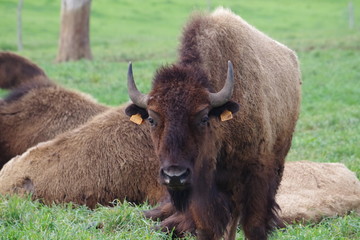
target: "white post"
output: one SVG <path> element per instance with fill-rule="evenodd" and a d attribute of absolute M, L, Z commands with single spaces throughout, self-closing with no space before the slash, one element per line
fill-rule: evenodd
<path fill-rule="evenodd" d="M 352 1 L 350 1 L 348 5 L 348 9 L 349 21 L 349 28 L 352 29 L 354 28 L 354 10 Z"/>
<path fill-rule="evenodd" d="M 208 10 L 211 11 L 211 0 L 207 0 Z"/>
<path fill-rule="evenodd" d="M 22 35 L 22 14 L 23 0 L 19 0 L 17 10 L 17 35 L 18 51 L 22 51 L 23 50 Z"/>

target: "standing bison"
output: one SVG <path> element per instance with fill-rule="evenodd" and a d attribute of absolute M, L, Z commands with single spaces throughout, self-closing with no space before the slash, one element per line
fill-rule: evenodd
<path fill-rule="evenodd" d="M 172 215 L 163 226 L 168 227 L 183 225 L 189 228 L 192 224 L 199 239 L 219 239 L 224 236 L 228 239 L 234 239 L 239 220 L 248 239 L 267 239 L 267 233 L 281 223 L 277 215 L 278 206 L 274 199 L 282 177 L 285 157 L 288 153 L 299 112 L 300 100 L 300 73 L 297 58 L 293 51 L 265 35 L 228 10 L 220 8 L 210 15 L 195 15 L 184 29 L 179 53 L 180 59 L 176 64 L 161 68 L 155 75 L 151 92 L 147 95 L 139 92 L 134 82 L 131 64 L 129 67 L 128 78 L 129 95 L 133 102 L 126 110 L 127 115 L 148 119 L 155 152 L 160 161 L 160 182 L 166 186 L 171 198 L 171 206 L 165 204 L 147 214 L 151 218 L 163 217 L 157 214 Z M 238 110 L 240 111 L 231 119 Z"/>

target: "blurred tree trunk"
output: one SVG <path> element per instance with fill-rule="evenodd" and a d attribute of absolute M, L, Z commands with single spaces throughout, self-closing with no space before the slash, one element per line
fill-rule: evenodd
<path fill-rule="evenodd" d="M 88 59 L 92 59 L 89 37 L 89 26 L 90 16 L 91 0 L 62 0 L 61 11 L 61 24 L 59 44 L 58 54 L 56 60 L 59 62 L 77 60 L 84 58 Z"/>

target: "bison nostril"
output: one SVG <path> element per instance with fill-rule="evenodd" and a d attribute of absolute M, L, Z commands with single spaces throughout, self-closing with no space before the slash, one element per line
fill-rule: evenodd
<path fill-rule="evenodd" d="M 188 176 L 190 175 L 190 171 L 188 168 L 176 167 L 172 167 L 174 166 L 166 168 L 161 169 L 161 175 L 165 183 L 165 184 L 172 185 L 182 185 L 186 184 L 188 180 Z"/>

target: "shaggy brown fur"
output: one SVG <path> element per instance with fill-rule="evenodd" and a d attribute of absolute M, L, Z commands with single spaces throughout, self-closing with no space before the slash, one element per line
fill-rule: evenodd
<path fill-rule="evenodd" d="M 12 53 L 0 53 L 0 86 L 4 88 L 12 88 L 11 92 L 0 104 L 0 169 L 11 158 L 24 152 L 30 147 L 40 142 L 54 138 L 58 134 L 74 128 L 84 123 L 94 116 L 108 108 L 96 102 L 88 96 L 59 87 L 52 83 L 40 68 L 28 60 Z"/>
<path fill-rule="evenodd" d="M 229 11 L 219 8 L 211 15 L 199 15 L 192 18 L 185 28 L 180 49 L 180 61 L 173 66 L 162 68 L 155 76 L 147 107 L 152 127 L 151 133 L 156 153 L 160 160 L 162 182 L 167 184 L 163 171 L 170 169 L 181 177 L 186 176 L 186 185 L 179 187 L 167 185 L 178 215 L 194 222 L 198 239 L 219 239 L 225 234 L 227 239 L 235 239 L 234 233 L 239 220 L 248 239 L 267 239 L 267 234 L 276 224 L 281 224 L 276 213 L 277 205 L 275 201 L 275 195 L 281 180 L 285 157 L 290 147 L 293 131 L 298 117 L 300 102 L 300 73 L 297 58 L 294 52 L 263 34 Z M 208 123 L 206 116 L 218 116 L 224 109 L 235 108 L 234 104 L 230 102 L 216 109 L 210 107 L 207 91 L 222 89 L 227 73 L 226 63 L 229 59 L 233 63 L 235 80 L 233 100 L 240 104 L 240 110 L 233 120 L 226 122 L 219 122 L 217 118 L 212 118 Z M 129 107 L 127 114 L 134 114 L 134 107 Z M 198 119 L 200 111 L 204 109 L 202 119 Z M 172 226 L 172 222 L 167 222 L 163 227 Z M 161 207 L 154 210 L 161 212 Z M 151 211 L 147 216 L 153 217 Z"/>
<path fill-rule="evenodd" d="M 34 198 L 40 198 L 46 203 L 73 202 L 86 205 L 92 208 L 98 203 L 108 205 L 115 199 L 126 200 L 137 203 L 141 203 L 148 199 L 150 203 L 155 204 L 163 197 L 164 191 L 157 181 L 158 169 L 158 162 L 150 150 L 153 148 L 149 134 L 146 126 L 138 127 L 131 123 L 121 107 L 107 111 L 95 117 L 85 124 L 75 129 L 59 135 L 52 140 L 38 144 L 28 150 L 23 154 L 14 158 L 4 166 L 0 173 L 0 194 L 32 192 Z"/>
<path fill-rule="evenodd" d="M 290 223 L 301 221 L 307 221 L 318 222 L 324 217 L 332 217 L 346 214 L 350 211 L 354 210 L 360 214 L 360 183 L 355 174 L 348 169 L 341 163 L 318 163 L 306 161 L 290 162 L 285 165 L 285 169 L 283 177 L 276 199 L 281 208 L 280 216 L 285 222 Z"/>

